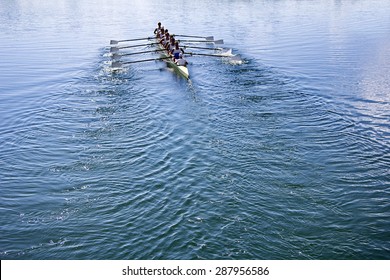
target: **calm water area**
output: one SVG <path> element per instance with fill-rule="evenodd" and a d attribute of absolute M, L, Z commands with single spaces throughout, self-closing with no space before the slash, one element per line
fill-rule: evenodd
<path fill-rule="evenodd" d="M 390 259 L 390 0 L 216 0 L 212 1 L 148 0 L 117 1 L 95 0 L 0 0 L 0 259 L 337 259 Z M 175 34 L 210 36 L 224 40 L 223 47 L 242 57 L 244 64 L 232 64 L 223 59 L 204 56 L 187 56 L 190 81 L 186 80 L 169 70 L 164 62 L 153 61 L 128 65 L 124 70 L 114 73 L 110 71 L 109 40 L 151 37 L 158 21 Z M 123 61 L 158 58 L 156 52 L 123 57 Z M 153 50 L 151 45 L 128 49 L 122 53 Z M 192 52 L 212 54 L 212 50 L 197 49 Z M 128 42 L 128 45 L 145 44 L 149 41 Z M 213 47 L 213 44 L 193 43 L 201 47 Z"/>

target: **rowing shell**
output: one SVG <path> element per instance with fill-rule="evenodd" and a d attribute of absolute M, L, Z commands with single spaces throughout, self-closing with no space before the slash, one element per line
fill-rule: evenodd
<path fill-rule="evenodd" d="M 164 50 L 163 54 L 161 56 L 162 58 L 166 58 L 166 60 L 168 67 L 173 68 L 176 72 L 182 76 L 187 79 L 189 79 L 189 72 L 187 67 L 185 66 L 180 66 L 175 63 L 169 54 L 161 43 L 158 43 L 157 46 L 158 49 L 160 50 Z M 155 40 L 158 42 L 158 40 L 158 39 Z"/>

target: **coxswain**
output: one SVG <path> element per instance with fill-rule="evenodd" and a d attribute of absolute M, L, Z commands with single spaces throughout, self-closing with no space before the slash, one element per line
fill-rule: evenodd
<path fill-rule="evenodd" d="M 187 66 L 188 62 L 184 59 L 182 52 L 181 54 L 180 52 L 179 59 L 175 60 L 175 63 L 179 66 Z"/>
<path fill-rule="evenodd" d="M 161 22 L 158 22 L 158 27 L 154 30 L 154 34 L 158 35 L 159 31 L 160 33 L 161 27 Z"/>

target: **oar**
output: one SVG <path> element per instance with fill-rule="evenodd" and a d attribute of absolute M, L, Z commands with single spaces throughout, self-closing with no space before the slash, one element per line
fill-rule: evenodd
<path fill-rule="evenodd" d="M 124 56 L 128 56 L 147 53 L 161 52 L 166 50 L 152 50 L 150 51 L 145 51 L 132 53 L 120 54 L 116 54 L 116 53 L 111 57 L 116 60 L 117 60 Z"/>
<path fill-rule="evenodd" d="M 224 44 L 224 43 L 222 39 L 220 40 L 179 40 L 179 42 L 195 42 L 208 43 L 223 44 Z"/>
<path fill-rule="evenodd" d="M 133 39 L 121 40 L 111 40 L 110 42 L 111 46 L 113 44 L 117 44 L 121 42 L 137 41 L 144 40 L 149 40 L 154 38 L 152 37 L 148 37 L 144 38 Z"/>
<path fill-rule="evenodd" d="M 121 49 L 130 48 L 144 46 L 148 46 L 158 44 L 160 43 L 149 43 L 147 44 L 143 44 L 128 46 L 112 47 L 110 48 L 110 52 L 116 52 L 120 50 Z"/>
<path fill-rule="evenodd" d="M 213 48 L 203 47 L 199 47 L 186 45 L 182 47 L 185 48 L 190 48 L 199 49 L 214 50 L 223 50 L 223 48 Z"/>
<path fill-rule="evenodd" d="M 121 65 L 128 64 L 137 63 L 151 61 L 155 61 L 168 59 L 167 57 L 163 57 L 161 58 L 147 59 L 135 61 L 123 62 L 116 61 L 111 63 L 111 67 L 115 68 L 119 68 L 123 66 Z"/>
<path fill-rule="evenodd" d="M 241 59 L 239 55 L 231 55 L 215 54 L 206 54 L 196 53 L 188 52 L 188 53 L 186 52 L 185 54 L 188 54 L 192 56 L 193 55 L 205 56 L 220 57 L 231 57 L 231 58 L 236 60 Z"/>
<path fill-rule="evenodd" d="M 201 38 L 212 41 L 214 40 L 214 37 L 212 36 L 205 37 L 203 36 L 187 35 L 180 35 L 174 34 L 172 35 L 182 37 L 197 38 Z"/>

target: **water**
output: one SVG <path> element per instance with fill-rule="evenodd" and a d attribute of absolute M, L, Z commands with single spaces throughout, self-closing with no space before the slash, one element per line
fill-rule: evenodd
<path fill-rule="evenodd" d="M 238 1 L 123 1 L 53 1 L 1 0 L 0 5 L 0 226 L 0 255 L 2 259 L 390 259 L 390 18 L 390 1 L 349 1 Z M 148 37 L 159 20 L 175 34 L 214 35 L 246 60 L 243 65 L 233 65 L 211 57 L 189 57 L 191 78 L 189 82 L 168 71 L 162 62 L 136 64 L 117 74 L 109 72 L 107 52 L 109 40 Z M 156 54 L 142 54 L 137 59 L 155 58 Z"/>

